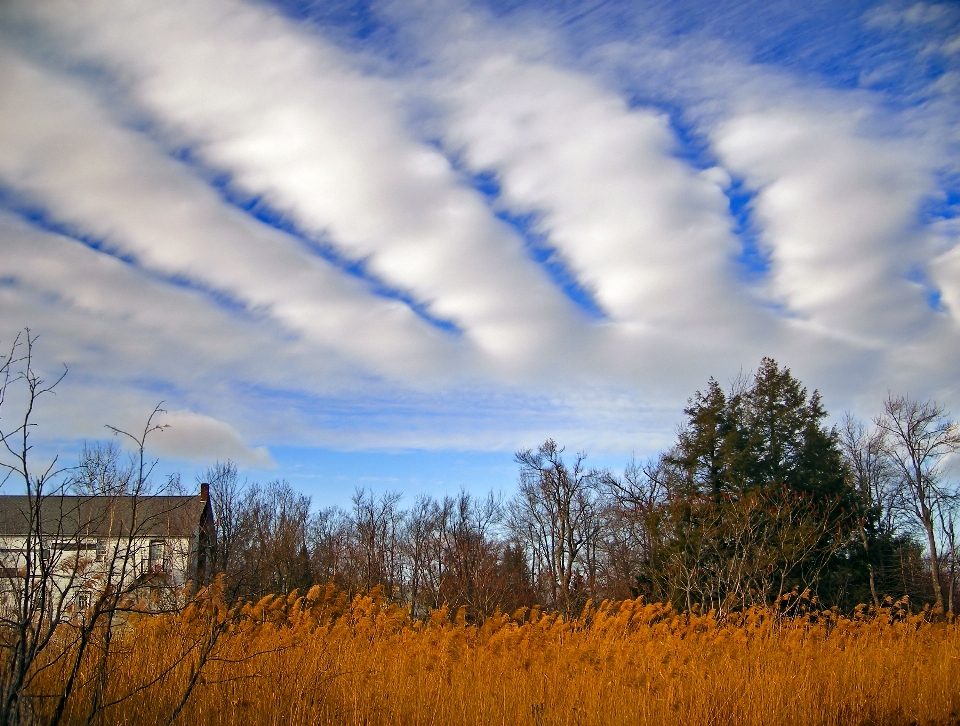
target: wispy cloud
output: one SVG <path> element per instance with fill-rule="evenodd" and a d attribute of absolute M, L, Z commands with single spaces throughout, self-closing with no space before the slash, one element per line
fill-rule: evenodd
<path fill-rule="evenodd" d="M 685 397 L 711 374 L 725 379 L 772 353 L 830 396 L 831 406 L 869 408 L 886 388 L 934 394 L 958 408 L 960 123 L 955 93 L 960 20 L 949 5 L 857 4 L 827 23 L 830 4 L 781 12 L 737 10 L 743 22 L 698 19 L 693 6 L 633 1 L 569 11 L 563 6 L 396 2 L 368 4 L 357 28 L 321 2 L 306 9 L 233 0 L 9 3 L 0 16 L 0 300 L 4 338 L 26 324 L 44 333 L 48 356 L 71 365 L 70 396 L 58 425 L 63 437 L 95 435 L 105 418 L 122 423 L 165 398 L 173 418 L 163 453 L 188 459 L 233 458 L 268 465 L 270 445 L 511 449 L 551 434 L 619 452 L 668 439 Z M 848 48 L 851 59 L 842 67 L 835 47 Z"/>

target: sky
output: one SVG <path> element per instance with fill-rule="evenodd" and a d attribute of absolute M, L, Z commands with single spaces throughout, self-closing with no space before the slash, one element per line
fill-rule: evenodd
<path fill-rule="evenodd" d="M 346 502 L 356 486 L 415 495 L 513 489 L 516 452 L 551 438 L 596 465 L 617 467 L 670 446 L 687 399 L 712 376 L 725 385 L 769 355 L 822 395 L 829 412 L 875 416 L 888 392 L 935 399 L 960 415 L 960 5 L 954 2 L 764 1 L 275 0 L 8 0 L 0 5 L 0 345 L 28 326 L 37 336 L 37 366 L 49 378 L 67 366 L 68 376 L 38 410 L 37 451 L 74 458 L 81 441 L 109 438 L 108 425 L 137 431 L 158 404 L 165 429 L 150 436 L 150 453 L 190 480 L 216 461 L 234 460 L 250 480 L 287 479 L 321 505 Z"/>

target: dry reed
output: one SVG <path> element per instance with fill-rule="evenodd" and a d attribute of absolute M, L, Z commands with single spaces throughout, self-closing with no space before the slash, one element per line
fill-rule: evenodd
<path fill-rule="evenodd" d="M 828 612 L 778 620 L 768 611 L 752 611 L 719 621 L 711 615 L 682 615 L 663 605 L 631 601 L 600 606 L 571 621 L 533 611 L 494 615 L 477 627 L 442 609 L 423 621 L 412 620 L 403 608 L 382 603 L 376 596 L 359 596 L 350 601 L 332 589 L 313 588 L 305 597 L 269 598 L 231 613 L 212 602 L 177 616 L 145 616 L 131 623 L 115 640 L 102 703 L 122 699 L 95 719 L 106 724 L 163 724 L 169 718 L 203 656 L 207 660 L 176 723 L 205 725 L 314 724 L 431 724 L 437 726 L 502 724 L 563 725 L 710 724 L 863 724 L 880 725 L 957 723 L 960 704 L 960 635 L 956 626 L 890 610 L 847 617 Z M 85 666 L 85 684 L 68 703 L 69 720 L 77 724 L 86 718 L 97 679 L 93 660 Z M 61 675 L 54 666 L 43 674 L 43 690 L 54 690 Z M 218 640 L 210 640 L 219 624 L 224 626 Z"/>

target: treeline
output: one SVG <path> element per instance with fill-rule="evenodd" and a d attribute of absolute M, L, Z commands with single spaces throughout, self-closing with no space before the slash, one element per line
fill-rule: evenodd
<path fill-rule="evenodd" d="M 510 498 L 466 493 L 440 498 L 424 496 L 406 504 L 400 494 L 356 490 L 349 508 L 312 509 L 310 499 L 284 483 L 246 484 L 229 461 L 207 471 L 218 528 L 216 562 L 234 598 L 245 599 L 330 583 L 352 594 L 379 588 L 389 600 L 406 605 L 416 617 L 443 605 L 464 609 L 469 618 L 536 605 L 570 614 L 579 612 L 587 602 L 642 596 L 686 610 L 724 613 L 759 605 L 788 611 L 809 602 L 850 611 L 861 602 L 879 607 L 895 600 L 955 613 L 957 588 L 956 495 L 944 475 L 945 458 L 960 447 L 960 430 L 938 405 L 889 396 L 882 416 L 868 425 L 846 415 L 840 427 L 826 428 L 823 402 L 772 359 L 764 359 L 755 375 L 740 379 L 726 391 L 713 379 L 690 399 L 675 445 L 655 460 L 629 466 L 622 474 L 587 467 L 585 454 L 567 455 L 554 440 L 517 453 L 518 491 Z"/>

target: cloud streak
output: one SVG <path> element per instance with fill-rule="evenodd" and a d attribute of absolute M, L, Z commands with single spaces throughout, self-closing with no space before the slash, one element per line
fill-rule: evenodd
<path fill-rule="evenodd" d="M 770 35 L 750 42 L 681 20 L 654 3 L 618 3 L 583 17 L 531 6 L 505 15 L 475 4 L 394 2 L 373 5 L 373 14 L 396 33 L 365 42 L 283 14 L 281 7 L 235 0 L 8 4 L 0 16 L 0 235 L 0 286 L 5 338 L 24 324 L 42 330 L 55 356 L 71 365 L 73 405 L 61 425 L 63 437 L 93 435 L 87 404 L 97 399 L 105 416 L 121 423 L 165 398 L 177 433 L 164 437 L 164 454 L 193 461 L 231 456 L 255 466 L 270 464 L 269 446 L 515 448 L 556 431 L 608 450 L 627 451 L 667 439 L 685 398 L 711 374 L 726 379 L 770 353 L 845 406 L 865 411 L 886 388 L 933 394 L 960 408 L 957 360 L 960 283 L 957 216 L 959 123 L 950 120 L 957 19 L 941 6 L 865 6 L 842 25 L 889 48 L 923 46 L 943 70 L 921 77 L 904 55 L 824 80 L 777 55 Z M 809 58 L 827 53 L 822 37 L 810 38 Z"/>

